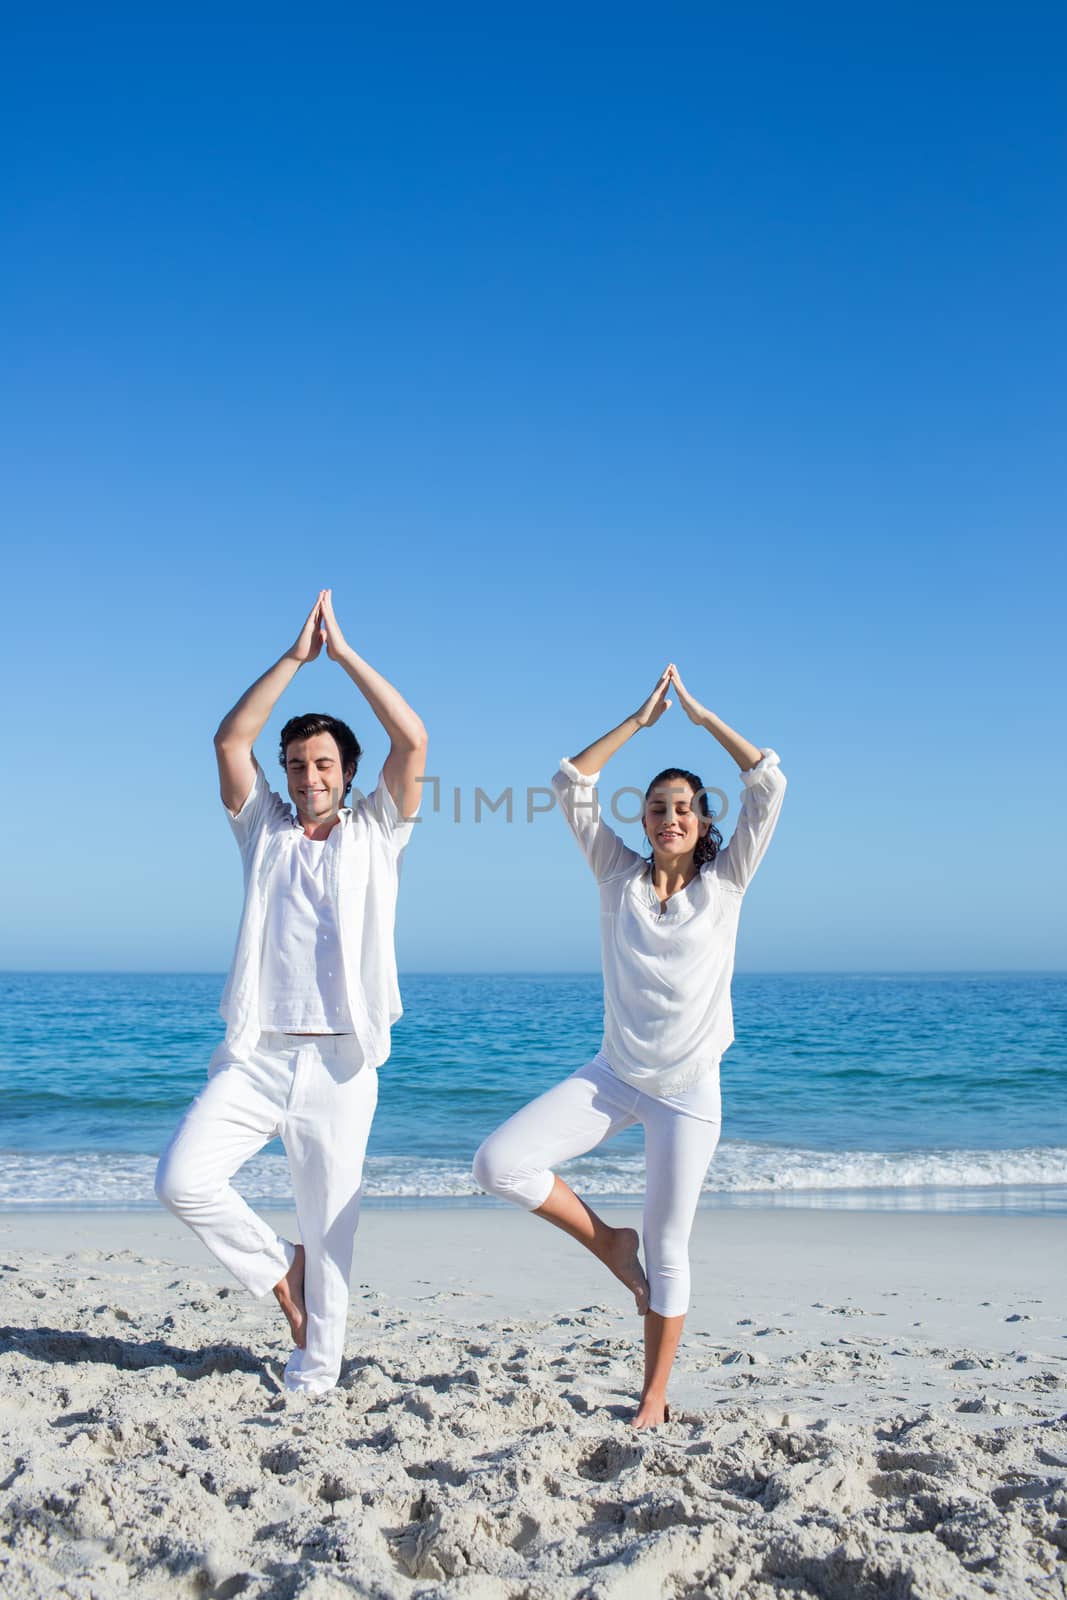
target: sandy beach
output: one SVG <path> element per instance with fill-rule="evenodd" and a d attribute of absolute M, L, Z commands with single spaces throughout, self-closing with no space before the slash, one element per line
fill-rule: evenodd
<path fill-rule="evenodd" d="M 761 1210 L 701 1212 L 693 1242 L 695 1300 L 672 1390 L 672 1421 L 641 1435 L 627 1426 L 638 1387 L 640 1327 L 621 1290 L 565 1238 L 509 1210 L 470 1208 L 367 1211 L 358 1241 L 345 1370 L 338 1390 L 310 1400 L 280 1389 L 286 1330 L 271 1301 L 249 1301 L 167 1214 L 69 1213 L 0 1216 L 3 1310 L 0 1334 L 0 1587 L 6 1596 L 259 1596 L 469 1597 L 473 1600 L 644 1600 L 648 1597 L 945 1600 L 1067 1595 L 1067 1335 L 1063 1221 L 1053 1218 Z"/>

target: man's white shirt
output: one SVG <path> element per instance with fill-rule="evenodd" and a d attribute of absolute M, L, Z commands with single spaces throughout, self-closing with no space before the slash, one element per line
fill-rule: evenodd
<path fill-rule="evenodd" d="M 271 789 L 258 763 L 252 790 L 238 813 L 227 813 L 241 853 L 246 894 L 232 967 L 219 1008 L 228 1026 L 219 1058 L 251 1049 L 263 1030 L 351 1032 L 356 1037 L 364 1065 L 378 1067 L 389 1057 L 391 1025 L 402 1015 L 394 947 L 395 913 L 401 855 L 415 822 L 402 818 L 382 776 L 369 797 L 353 789 L 351 805 L 340 810 L 339 821 L 319 850 L 308 840 L 290 805 Z M 299 1028 L 295 1021 L 310 997 L 297 991 L 309 976 L 314 979 L 321 1016 L 304 1010 Z"/>
<path fill-rule="evenodd" d="M 267 887 L 265 926 L 261 960 L 259 1016 L 263 1031 L 316 1034 L 352 1032 L 341 952 L 338 917 L 328 878 L 331 856 L 340 846 L 340 827 L 334 827 L 324 841 L 300 835 L 295 846 L 277 855 Z"/>

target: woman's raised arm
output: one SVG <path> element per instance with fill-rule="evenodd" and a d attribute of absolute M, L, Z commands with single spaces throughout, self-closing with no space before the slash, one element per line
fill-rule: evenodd
<path fill-rule="evenodd" d="M 671 667 L 667 667 L 661 675 L 653 691 L 635 713 L 572 758 L 572 765 L 585 776 L 599 773 L 610 758 L 638 731 L 655 724 L 672 703 L 667 697 L 670 684 Z"/>
<path fill-rule="evenodd" d="M 595 785 L 604 764 L 633 734 L 657 721 L 670 704 L 667 695 L 669 669 L 665 669 L 652 692 L 637 712 L 575 756 L 572 761 L 565 759 L 552 781 L 555 794 L 570 828 L 596 877 L 601 882 L 641 860 L 605 822 L 601 813 Z"/>
<path fill-rule="evenodd" d="M 762 759 L 762 751 L 730 727 L 717 716 L 693 697 L 685 687 L 673 662 L 667 669 L 668 684 L 673 684 L 680 705 L 692 722 L 708 731 L 733 758 L 742 771 L 748 771 Z"/>
<path fill-rule="evenodd" d="M 763 857 L 778 820 L 787 781 L 780 769 L 778 755 L 772 750 L 761 750 L 731 728 L 688 693 L 673 664 L 668 670 L 680 703 L 692 722 L 705 728 L 736 761 L 741 769 L 744 787 L 741 812 L 730 840 L 715 858 L 714 869 L 716 875 L 744 893 Z"/>

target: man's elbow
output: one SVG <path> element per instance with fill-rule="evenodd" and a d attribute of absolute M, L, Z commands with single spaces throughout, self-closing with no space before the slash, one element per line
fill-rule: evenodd
<path fill-rule="evenodd" d="M 395 746 L 401 749 L 406 754 L 414 754 L 425 755 L 428 748 L 428 734 L 420 719 L 415 718 L 413 727 L 404 730 L 401 736 L 393 741 Z"/>

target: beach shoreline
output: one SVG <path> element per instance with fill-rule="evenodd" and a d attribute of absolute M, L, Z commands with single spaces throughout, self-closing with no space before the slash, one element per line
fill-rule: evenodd
<path fill-rule="evenodd" d="M 741 1210 L 762 1211 L 839 1211 L 902 1214 L 1067 1218 L 1067 1184 L 1037 1184 L 861 1188 L 840 1188 L 781 1190 L 705 1190 L 698 1202 L 698 1213 Z M 6 1197 L 0 1200 L 0 1219 L 34 1216 L 74 1216 L 82 1214 L 113 1218 L 154 1215 L 160 1204 L 154 1198 L 115 1204 L 103 1200 L 63 1199 L 17 1201 Z M 452 1194 L 363 1194 L 362 1214 L 394 1211 L 511 1211 L 511 1203 L 480 1191 Z M 639 1211 L 643 1200 L 639 1193 L 597 1193 L 582 1183 L 578 1185 L 595 1209 L 613 1213 Z M 267 1215 L 292 1216 L 291 1206 L 245 1193 L 253 1208 Z M 235 1184 L 242 1193 L 240 1173 Z"/>
<path fill-rule="evenodd" d="M 0 1583 L 10 1595 L 357 1595 L 561 1600 L 671 1594 L 765 1600 L 786 1594 L 833 1600 L 911 1592 L 929 1597 L 1063 1595 L 1067 1505 L 1067 1295 L 1060 1264 L 1067 1230 L 1058 1217 L 734 1209 L 698 1213 L 693 1240 L 694 1295 L 665 1428 L 636 1436 L 628 1425 L 639 1383 L 640 1325 L 621 1288 L 567 1238 L 516 1211 L 472 1208 L 377 1209 L 362 1218 L 344 1367 L 338 1390 L 313 1400 L 285 1394 L 278 1383 L 287 1348 L 274 1303 L 247 1298 L 168 1213 L 63 1212 L 0 1216 L 2 1477 Z"/>

